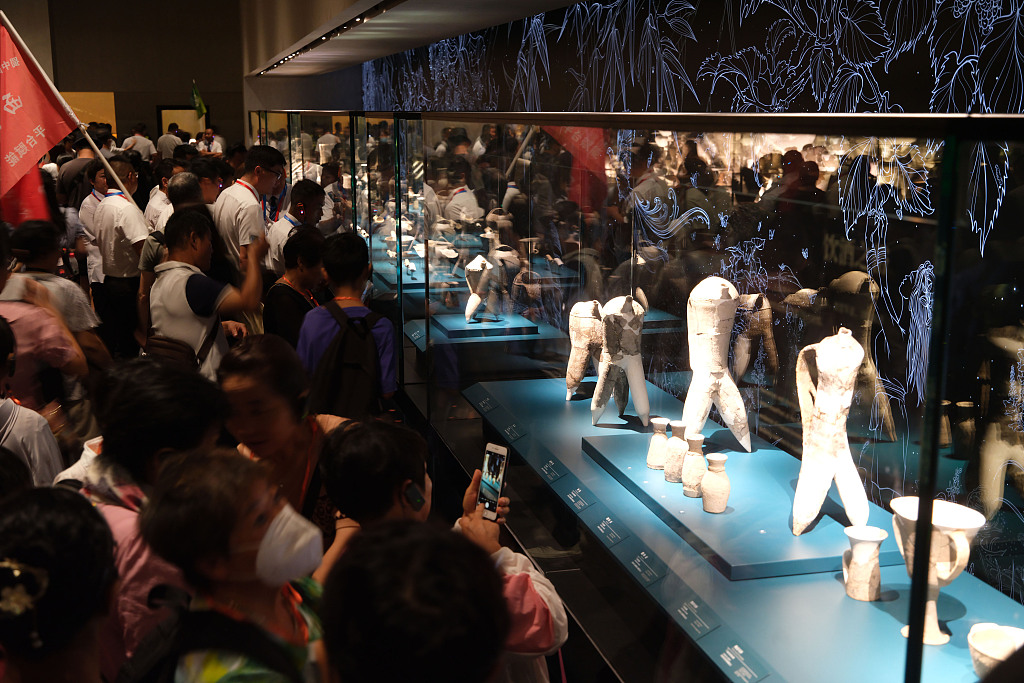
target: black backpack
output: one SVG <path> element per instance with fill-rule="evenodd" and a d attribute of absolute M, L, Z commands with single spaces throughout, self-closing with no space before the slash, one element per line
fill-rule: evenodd
<path fill-rule="evenodd" d="M 217 650 L 240 654 L 283 676 L 293 683 L 302 683 L 303 677 L 288 654 L 255 625 L 239 621 L 213 611 L 188 611 L 189 596 L 182 590 L 168 586 L 157 586 L 150 592 L 149 601 L 151 607 L 169 606 L 175 613 L 161 622 L 142 639 L 131 658 L 122 665 L 115 683 L 173 683 L 179 658 L 191 652 L 206 650 Z"/>
<path fill-rule="evenodd" d="M 377 313 L 370 313 L 363 318 L 349 318 L 335 301 L 330 301 L 325 307 L 337 321 L 340 329 L 331 342 L 318 364 L 312 377 L 307 410 L 313 414 L 327 414 L 359 419 L 381 413 L 378 378 L 379 359 L 376 344 L 372 334 L 373 327 L 383 316 Z"/>

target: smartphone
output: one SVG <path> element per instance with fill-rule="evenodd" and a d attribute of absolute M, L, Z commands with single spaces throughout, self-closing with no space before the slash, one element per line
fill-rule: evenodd
<path fill-rule="evenodd" d="M 488 443 L 485 449 L 482 471 L 482 476 L 478 499 L 478 503 L 483 503 L 484 507 L 483 515 L 485 519 L 496 520 L 498 501 L 503 487 L 508 451 L 506 447 Z"/>

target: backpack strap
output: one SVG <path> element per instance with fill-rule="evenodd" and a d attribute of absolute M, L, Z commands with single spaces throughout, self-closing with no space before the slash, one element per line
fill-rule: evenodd
<path fill-rule="evenodd" d="M 294 683 L 303 683 L 302 675 L 288 655 L 279 644 L 272 640 L 257 626 L 228 617 L 217 612 L 205 611 L 186 612 L 182 616 L 181 627 L 177 635 L 179 657 L 191 652 L 203 650 L 217 650 L 239 654 L 258 662 Z"/>
<path fill-rule="evenodd" d="M 221 323 L 219 314 L 215 314 L 213 323 L 206 336 L 200 348 L 196 353 L 196 357 L 199 365 L 201 367 L 212 348 L 217 336 L 217 329 Z"/>

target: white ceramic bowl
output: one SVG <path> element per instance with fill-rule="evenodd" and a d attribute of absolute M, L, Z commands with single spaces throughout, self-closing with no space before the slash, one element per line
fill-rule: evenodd
<path fill-rule="evenodd" d="M 995 666 L 1006 659 L 1024 645 L 1024 629 L 1000 625 L 993 623 L 977 623 L 971 629 L 967 638 L 975 673 L 981 678 L 987 676 Z"/>

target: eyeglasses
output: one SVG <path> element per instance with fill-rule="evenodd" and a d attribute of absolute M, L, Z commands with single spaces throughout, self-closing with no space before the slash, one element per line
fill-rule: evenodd
<path fill-rule="evenodd" d="M 265 169 L 261 167 L 259 167 L 263 170 L 272 174 L 276 176 L 276 180 L 280 181 L 283 176 L 283 170 L 279 172 L 272 169 Z"/>

